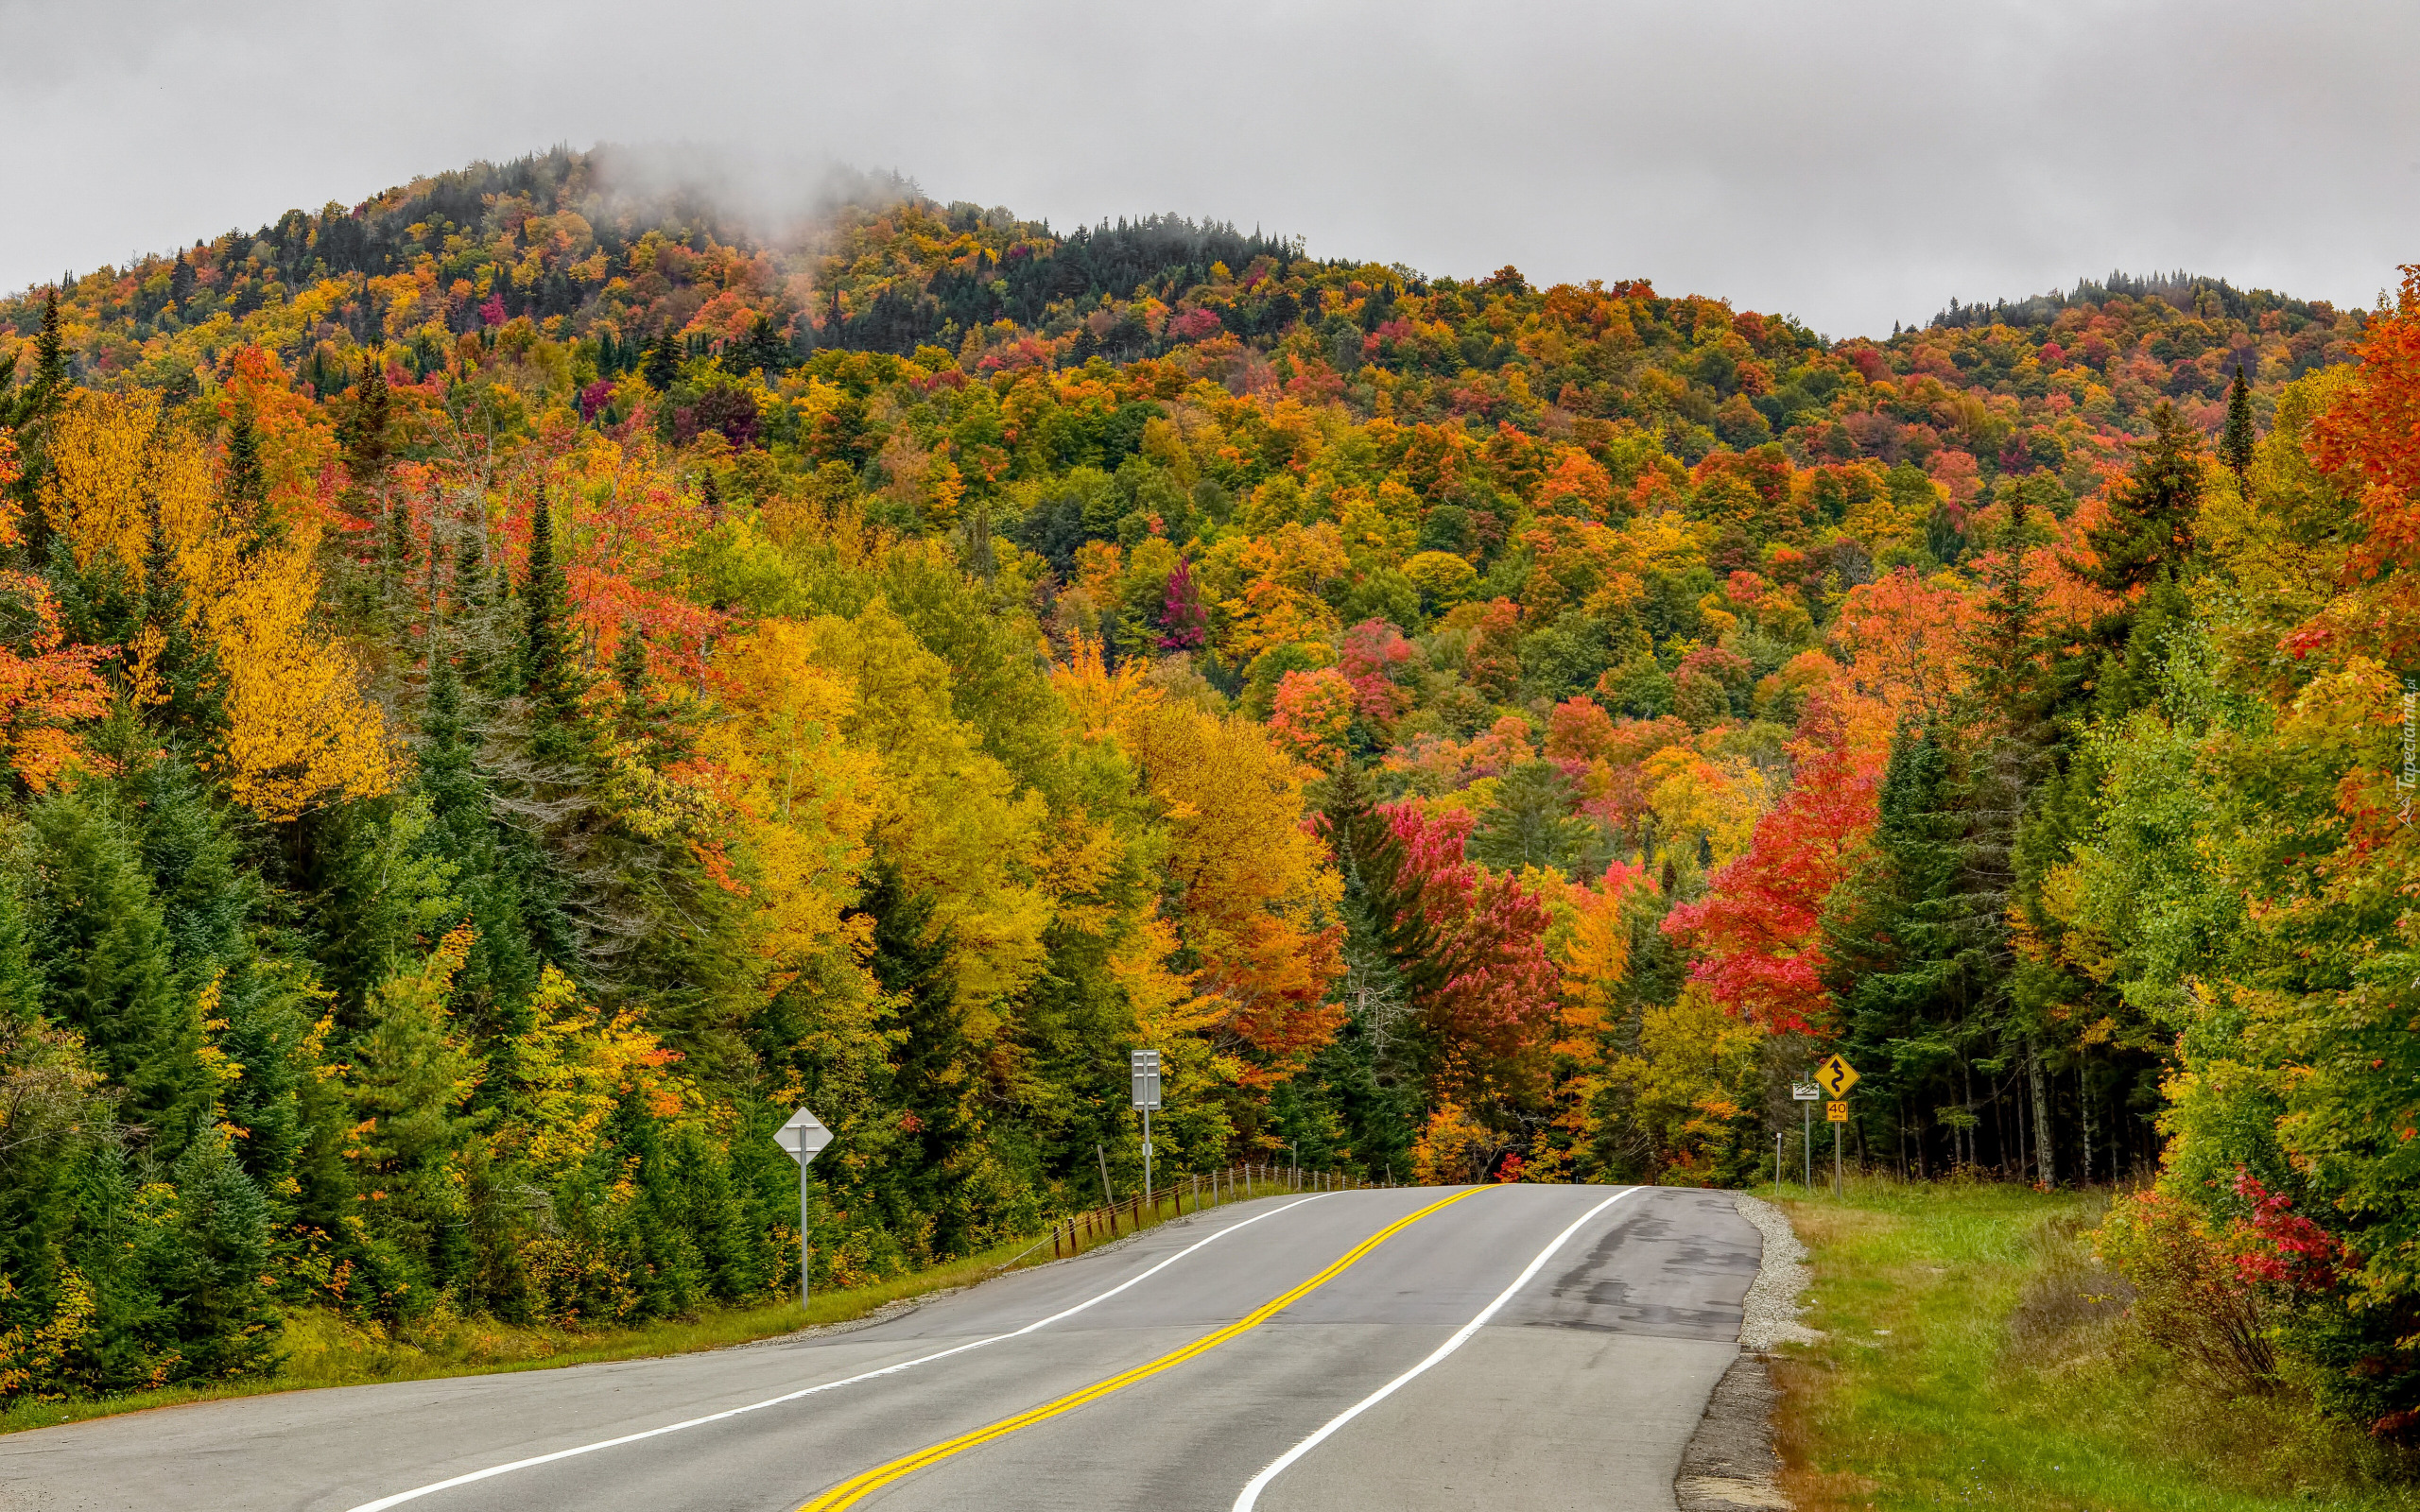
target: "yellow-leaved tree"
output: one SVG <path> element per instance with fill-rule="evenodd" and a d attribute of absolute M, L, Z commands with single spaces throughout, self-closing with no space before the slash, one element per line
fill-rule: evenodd
<path fill-rule="evenodd" d="M 722 838 L 706 842 L 700 857 L 743 915 L 739 935 L 755 963 L 749 976 L 766 998 L 782 992 L 806 973 L 826 971 L 854 973 L 870 939 L 870 920 L 851 912 L 869 850 L 880 764 L 873 754 L 849 747 L 842 730 L 856 703 L 846 679 L 813 662 L 813 641 L 803 626 L 773 618 L 724 644 L 715 657 L 714 682 L 720 717 L 702 726 L 688 776 L 716 796 L 732 820 Z"/>
<path fill-rule="evenodd" d="M 1595 1143 L 1600 1131 L 1599 1094 L 1607 1083 L 1606 1035 L 1617 1023 L 1619 989 L 1627 978 L 1637 902 L 1654 892 L 1655 885 L 1639 865 L 1616 862 L 1593 884 L 1570 880 L 1552 870 L 1524 868 L 1521 883 L 1538 893 L 1553 920 L 1544 942 L 1560 973 L 1555 1035 L 1551 1047 L 1555 1125 L 1565 1137 L 1559 1148 L 1541 1143 L 1528 1163 L 1530 1179 L 1559 1179 L 1569 1153 Z"/>
<path fill-rule="evenodd" d="M 1324 999 L 1341 970 L 1342 925 L 1337 917 L 1343 887 L 1321 842 L 1304 827 L 1305 799 L 1300 770 L 1259 726 L 1238 716 L 1211 714 L 1196 705 L 1136 696 L 1125 699 L 1117 732 L 1121 743 L 1140 764 L 1167 831 L 1168 873 L 1179 900 L 1178 933 L 1196 962 L 1195 990 L 1219 1003 L 1219 1030 L 1235 1046 L 1250 1048 L 1244 1080 L 1260 1083 L 1283 1080 L 1334 1038 L 1344 1010 Z"/>
<path fill-rule="evenodd" d="M 51 428 L 52 467 L 43 481 L 42 507 L 83 568 L 109 556 L 140 587 L 156 531 L 182 581 L 184 625 L 209 646 L 223 682 L 224 776 L 235 799 L 271 822 L 290 821 L 317 804 L 389 792 L 399 777 L 400 755 L 379 709 L 362 695 L 358 667 L 345 647 L 312 623 L 320 593 L 317 517 L 233 495 L 219 486 L 205 442 L 144 390 L 120 395 L 79 391 L 65 404 Z M 139 703 L 160 700 L 156 659 L 171 627 L 147 623 L 128 653 L 126 692 Z"/>
<path fill-rule="evenodd" d="M 1049 812 L 1041 794 L 1022 790 L 1008 766 L 983 749 L 977 730 L 952 712 L 950 667 L 919 642 L 908 625 L 878 600 L 852 619 L 822 615 L 803 627 L 815 663 L 853 692 L 841 727 L 851 746 L 875 758 L 879 777 L 864 789 L 873 814 L 870 835 L 883 861 L 895 868 L 908 896 L 932 901 L 927 931 L 945 946 L 961 1026 L 972 1041 L 986 1044 L 997 1032 L 1006 1005 L 1041 972 L 1054 904 L 1046 885 Z"/>

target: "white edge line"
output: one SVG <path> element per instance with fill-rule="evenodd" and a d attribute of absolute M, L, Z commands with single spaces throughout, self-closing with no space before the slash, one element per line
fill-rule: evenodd
<path fill-rule="evenodd" d="M 1480 1312 L 1427 1357 L 1335 1418 L 1270 1464 L 1245 1486 L 1233 1504 L 1232 1512 L 1252 1512 L 1259 1494 L 1280 1474 L 1349 1422 L 1455 1351 L 1515 1296 L 1581 1228 L 1613 1204 L 1641 1189 L 1629 1187 L 1604 1199 L 1570 1224 L 1529 1263 L 1519 1276 Z"/>
<path fill-rule="evenodd" d="M 726 1419 L 835 1389 L 890 1375 L 1040 1330 L 1082 1312 L 1127 1290 L 1203 1247 L 1244 1228 L 1325 1195 L 1315 1194 L 1224 1227 L 1118 1285 L 1063 1311 L 1009 1332 L 985 1337 L 938 1352 L 730 1409 L 614 1438 L 582 1445 L 470 1472 L 397 1493 L 350 1508 L 350 1512 L 379 1512 L 444 1490 L 515 1471 Z"/>

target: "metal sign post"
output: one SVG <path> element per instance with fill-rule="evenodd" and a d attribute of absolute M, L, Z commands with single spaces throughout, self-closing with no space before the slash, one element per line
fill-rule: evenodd
<path fill-rule="evenodd" d="M 810 1254 L 807 1168 L 817 1154 L 830 1143 L 833 1133 L 810 1112 L 802 1107 L 775 1133 L 776 1142 L 795 1160 L 800 1172 L 801 1255 L 801 1299 L 803 1312 L 809 1299 L 809 1265 Z"/>
<path fill-rule="evenodd" d="M 1822 1098 L 1822 1088 L 1812 1082 L 1793 1084 L 1792 1098 L 1802 1105 L 1803 1124 L 1802 1150 L 1804 1169 L 1804 1184 L 1811 1193 L 1811 1106 Z"/>
<path fill-rule="evenodd" d="M 1147 1203 L 1151 1197 L 1153 1152 L 1150 1124 L 1150 1113 L 1160 1107 L 1160 1051 L 1136 1048 L 1131 1052 L 1132 1100 L 1133 1108 L 1141 1112 L 1143 1124 L 1144 1194 Z"/>
<path fill-rule="evenodd" d="M 1859 1078 L 1858 1073 L 1837 1053 L 1816 1071 L 1815 1080 L 1828 1096 L 1826 1108 L 1827 1122 L 1833 1125 L 1835 1152 L 1835 1199 L 1843 1195 L 1842 1158 L 1843 1131 L 1848 1119 L 1847 1093 Z"/>

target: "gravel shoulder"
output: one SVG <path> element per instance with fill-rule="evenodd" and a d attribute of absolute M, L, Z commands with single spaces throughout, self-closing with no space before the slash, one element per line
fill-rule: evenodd
<path fill-rule="evenodd" d="M 1737 1211 L 1758 1230 L 1763 1242 L 1758 1273 L 1744 1300 L 1739 1354 L 1714 1389 L 1705 1412 L 1685 1452 L 1673 1489 L 1679 1512 L 1768 1512 L 1791 1506 L 1779 1486 L 1780 1460 L 1773 1447 L 1772 1418 L 1777 1396 L 1767 1363 L 1772 1350 L 1783 1343 L 1816 1343 L 1823 1335 L 1801 1323 L 1799 1298 L 1813 1282 L 1805 1249 L 1780 1209 L 1746 1194 L 1736 1194 Z"/>

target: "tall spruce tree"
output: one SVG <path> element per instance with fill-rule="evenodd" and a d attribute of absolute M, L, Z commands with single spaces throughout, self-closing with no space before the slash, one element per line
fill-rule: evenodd
<path fill-rule="evenodd" d="M 247 521 L 255 515 L 266 499 L 267 488 L 255 418 L 250 404 L 238 404 L 230 419 L 225 446 L 225 465 L 222 488 L 232 514 Z"/>
<path fill-rule="evenodd" d="M 642 375 L 651 389 L 660 395 L 669 390 L 680 374 L 683 356 L 668 322 L 648 353 L 642 368 Z"/>
<path fill-rule="evenodd" d="M 365 353 L 365 372 L 340 431 L 347 473 L 356 488 L 371 488 L 382 481 L 391 460 L 392 395 L 385 377 L 386 357 L 382 349 L 372 349 Z"/>
<path fill-rule="evenodd" d="M 1974 871 L 1970 768 L 1938 727 L 1907 725 L 1895 736 L 1884 778 L 1874 841 L 1865 860 L 1831 896 L 1823 922 L 1826 982 L 1838 1005 L 1841 1044 L 1852 1062 L 1873 1078 L 1864 1089 L 1858 1125 L 1870 1146 L 1904 1138 L 1927 1146 L 1945 1140 L 1949 1160 L 1972 1161 L 1981 1155 L 1972 1139 L 1974 1072 L 1983 1072 L 1988 1091 L 1998 1091 L 2005 972 L 2004 893 Z M 2003 1161 L 2013 1153 L 2003 1142 L 1991 1156 Z M 1880 1124 L 1886 1109 L 1896 1129 Z"/>
<path fill-rule="evenodd" d="M 1594 824 L 1573 813 L 1579 795 L 1570 779 L 1551 762 L 1527 762 L 1504 775 L 1468 839 L 1469 856 L 1499 870 L 1517 871 L 1525 866 L 1568 869 L 1580 867 L 1598 837 Z"/>
<path fill-rule="evenodd" d="M 46 294 L 43 317 L 35 343 L 36 364 L 32 381 L 46 404 L 53 404 L 65 393 L 71 383 L 63 335 L 58 290 L 55 284 Z"/>
<path fill-rule="evenodd" d="M 13 352 L 0 367 L 0 426 L 15 433 L 19 448 L 20 473 L 13 488 L 20 509 L 24 559 L 37 571 L 50 564 L 49 516 L 39 505 L 42 480 L 47 471 L 45 421 L 64 403 L 71 386 L 55 285 L 46 295 L 42 322 L 34 345 L 35 368 L 21 386 L 9 387 L 20 358 Z"/>
<path fill-rule="evenodd" d="M 752 322 L 747 335 L 739 345 L 732 365 L 740 373 L 760 369 L 768 378 L 778 377 L 789 364 L 788 348 L 767 315 L 758 315 Z"/>
<path fill-rule="evenodd" d="M 533 507 L 527 564 L 520 593 L 525 627 L 521 661 L 523 694 L 529 699 L 537 744 L 552 752 L 566 753 L 579 718 L 579 687 L 571 649 L 566 576 L 556 558 L 553 512 L 548 495 L 541 490 Z"/>
<path fill-rule="evenodd" d="M 147 500 L 147 544 L 143 571 L 142 615 L 145 628 L 133 640 L 137 669 L 146 676 L 150 723 L 172 736 L 186 754 L 198 756 L 214 747 L 225 730 L 225 677 L 211 641 L 197 634 L 182 572 L 167 538 L 156 493 Z"/>
<path fill-rule="evenodd" d="M 2178 574 L 2192 551 L 2194 520 L 2204 490 L 2204 461 L 2199 438 L 2169 403 L 2162 402 L 2152 414 L 2152 434 L 2138 445 L 2136 461 L 2126 479 L 2107 490 L 2105 516 L 2083 533 L 2093 558 L 2089 563 L 2070 560 L 2068 568 L 2101 592 L 2129 598 L 2165 573 Z M 2132 624 L 2132 608 L 2120 608 L 2103 625 L 2103 639 L 2113 644 Z"/>
<path fill-rule="evenodd" d="M 2254 457 L 2256 440 L 2249 387 L 2243 368 L 2239 363 L 2236 368 L 2229 396 L 2228 415 L 2218 450 L 2220 458 L 2237 477 L 2239 490 L 2246 489 L 2246 475 Z"/>
<path fill-rule="evenodd" d="M 39 857 L 42 892 L 35 901 L 31 956 L 43 967 L 43 1010 L 84 1035 L 99 1067 L 126 1092 L 122 1115 L 140 1129 L 144 1158 L 165 1164 L 210 1123 L 216 1079 L 205 1062 L 203 1023 L 194 998 L 180 988 L 169 930 L 136 843 L 105 786 L 89 784 L 44 799 L 31 811 L 31 833 Z"/>

